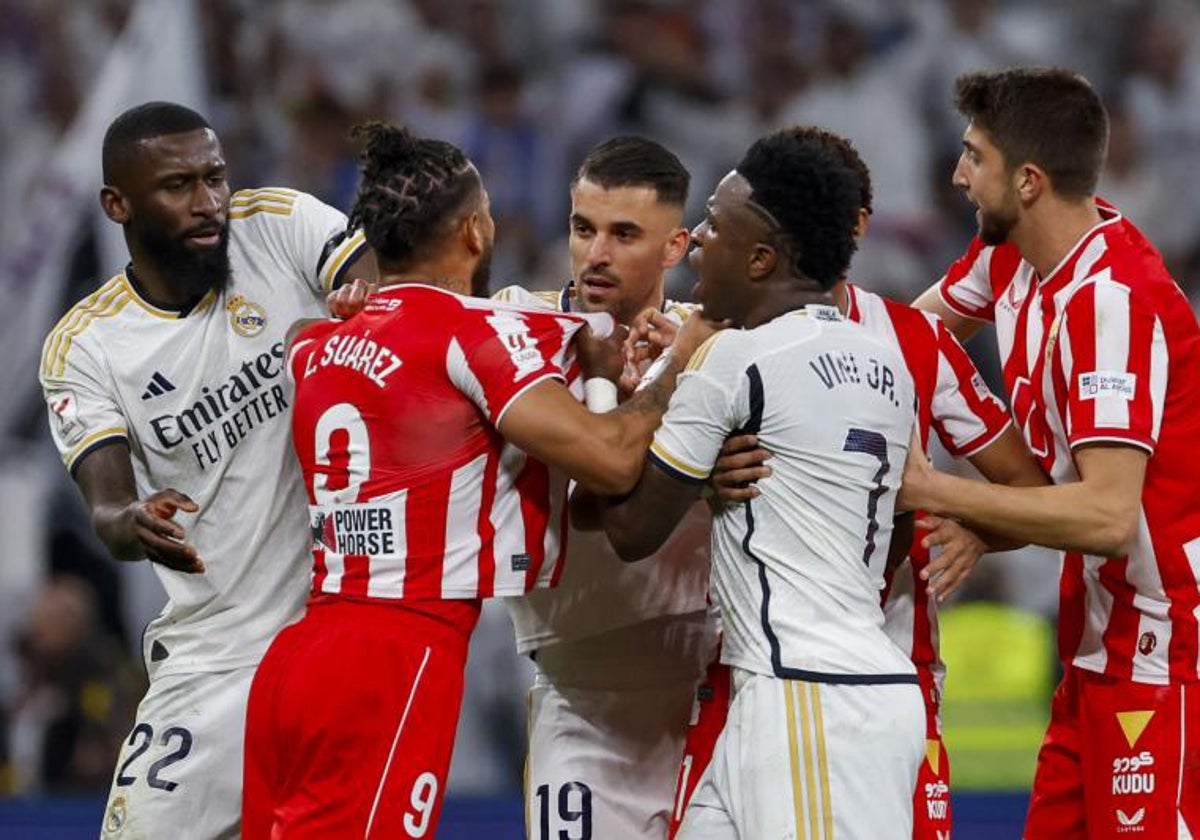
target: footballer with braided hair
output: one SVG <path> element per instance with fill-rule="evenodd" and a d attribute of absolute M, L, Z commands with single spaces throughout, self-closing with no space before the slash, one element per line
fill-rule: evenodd
<path fill-rule="evenodd" d="M 291 435 L 308 494 L 313 563 L 311 598 L 304 618 L 279 634 L 260 666 L 251 689 L 247 722 L 243 835 L 248 840 L 281 836 L 415 838 L 435 835 L 461 702 L 467 646 L 484 598 L 520 595 L 558 582 L 566 547 L 562 530 L 569 478 L 595 492 L 618 495 L 632 489 L 682 364 L 711 331 L 697 318 L 680 330 L 681 350 L 656 381 L 618 409 L 592 415 L 563 384 L 576 354 L 585 377 L 617 379 L 624 365 L 619 340 L 609 317 L 526 309 L 470 296 L 486 286 L 494 229 L 486 190 L 475 167 L 458 148 L 383 122 L 361 127 L 363 180 L 351 215 L 377 256 L 379 288 L 349 320 L 312 322 L 293 336 L 287 369 L 296 384 Z"/>

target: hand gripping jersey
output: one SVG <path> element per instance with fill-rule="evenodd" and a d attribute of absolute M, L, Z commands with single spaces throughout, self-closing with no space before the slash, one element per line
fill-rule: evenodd
<path fill-rule="evenodd" d="M 515 627 L 518 651 L 522 654 L 553 643 L 583 639 L 659 617 L 688 614 L 706 609 L 708 588 L 710 517 L 706 505 L 697 503 L 655 556 L 634 564 L 622 562 L 601 532 L 571 532 L 569 554 L 558 586 L 552 590 L 531 592 L 526 596 L 506 602 Z M 571 286 L 554 293 L 532 293 L 512 285 L 496 293 L 496 299 L 546 307 L 559 312 L 570 312 L 572 298 Z M 582 379 L 576 368 L 566 371 L 571 390 L 582 399 Z M 663 310 L 676 318 L 686 317 L 686 307 L 667 300 Z"/>
<path fill-rule="evenodd" d="M 93 449 L 122 439 L 129 445 L 139 498 L 172 487 L 197 501 L 199 513 L 176 515 L 207 566 L 205 573 L 193 575 L 153 566 L 169 597 L 165 610 L 146 628 L 144 648 L 150 675 L 223 671 L 256 663 L 279 628 L 295 618 L 303 602 L 308 544 L 300 472 L 290 451 L 287 417 L 293 394 L 284 373 L 284 335 L 292 322 L 324 312 L 324 296 L 366 247 L 362 235 L 345 236 L 345 216 L 305 194 L 277 188 L 235 193 L 229 215 L 231 279 L 225 291 L 208 294 L 188 313 L 160 309 L 145 300 L 126 273 L 120 273 L 72 308 L 45 341 L 40 371 L 54 441 L 70 471 Z"/>
<path fill-rule="evenodd" d="M 1200 421 L 1200 329 L 1184 295 L 1169 276 L 1157 251 L 1134 226 L 1108 205 L 1097 202 L 1103 221 L 1085 234 L 1047 277 L 1039 277 L 1011 243 L 987 248 L 977 239 L 940 282 L 944 303 L 965 316 L 994 322 L 1014 416 L 1032 452 L 1056 483 L 1078 481 L 1072 450 L 1090 443 L 1117 443 L 1141 448 L 1149 454 L 1135 546 L 1127 557 L 1107 558 L 1064 553 L 1058 645 L 1064 662 L 1112 677 L 1159 684 L 1197 681 L 1200 653 L 1197 626 L 1200 603 L 1200 475 L 1195 468 Z"/>
<path fill-rule="evenodd" d="M 685 480 L 706 481 L 726 437 L 733 432 L 754 433 L 773 455 L 771 476 L 757 482 L 762 495 L 746 504 L 727 507 L 713 519 L 713 586 L 724 623 L 722 662 L 756 673 L 790 679 L 838 682 L 916 682 L 912 663 L 884 634 L 880 595 L 896 495 L 915 418 L 913 383 L 901 357 L 860 326 L 844 320 L 833 307 L 810 306 L 750 330 L 726 330 L 701 347 L 691 359 L 652 446 L 651 456 L 660 467 Z"/>
<path fill-rule="evenodd" d="M 922 444 L 927 446 L 931 429 L 952 457 L 967 457 L 987 447 L 1012 423 L 1005 405 L 992 394 L 962 346 L 938 317 L 847 283 L 848 319 L 860 323 L 900 354 L 914 380 L 917 397 L 917 412 Z M 885 631 L 919 668 L 930 670 L 940 689 L 945 670 L 938 653 L 936 605 L 929 597 L 918 573 L 930 562 L 929 550 L 921 546 L 922 532 L 916 535 L 906 563 L 894 571 L 884 592 Z"/>
<path fill-rule="evenodd" d="M 298 385 L 292 432 L 308 492 L 314 564 L 313 591 L 360 599 L 470 599 L 517 594 L 556 583 L 565 547 L 561 534 L 566 517 L 566 478 L 507 443 L 496 429 L 509 406 L 527 389 L 547 378 L 564 379 L 563 368 L 571 366 L 570 340 L 585 318 L 468 299 L 430 286 L 405 285 L 389 288 L 372 297 L 361 314 L 346 322 L 330 321 L 305 329 L 294 345 L 288 368 Z"/>

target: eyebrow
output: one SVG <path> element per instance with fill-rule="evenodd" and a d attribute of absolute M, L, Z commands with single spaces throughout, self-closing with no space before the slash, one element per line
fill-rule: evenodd
<path fill-rule="evenodd" d="M 620 220 L 610 224 L 609 228 L 619 233 L 640 233 L 644 231 L 643 227 L 635 222 L 628 220 Z M 569 215 L 572 223 L 583 223 L 594 228 L 597 226 L 590 218 L 583 214 L 578 212 L 573 212 Z"/>
<path fill-rule="evenodd" d="M 962 146 L 967 150 L 977 154 L 981 154 L 981 149 L 977 146 L 969 141 L 963 138 L 962 142 Z"/>

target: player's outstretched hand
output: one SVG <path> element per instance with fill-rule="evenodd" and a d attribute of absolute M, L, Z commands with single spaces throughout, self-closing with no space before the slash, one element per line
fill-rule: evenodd
<path fill-rule="evenodd" d="M 773 470 L 764 464 L 772 454 L 759 446 L 757 435 L 739 435 L 728 438 L 724 443 L 710 479 L 717 496 L 723 502 L 742 502 L 756 497 L 761 493 L 754 483 L 770 475 Z"/>
<path fill-rule="evenodd" d="M 349 283 L 344 284 L 329 294 L 327 298 L 327 302 L 330 313 L 333 317 L 345 320 L 350 318 L 362 311 L 366 304 L 367 297 L 378 290 L 378 283 L 357 278 Z"/>
<path fill-rule="evenodd" d="M 172 569 L 188 573 L 200 573 L 205 571 L 205 567 L 194 546 L 186 542 L 186 535 L 182 526 L 172 520 L 177 512 L 196 512 L 199 508 L 193 500 L 173 489 L 166 489 L 130 504 L 127 510 L 130 517 L 134 538 L 143 549 L 148 559 Z"/>
<path fill-rule="evenodd" d="M 943 601 L 965 581 L 981 556 L 988 551 L 986 542 L 972 530 L 954 520 L 936 516 L 928 515 L 916 521 L 916 526 L 929 532 L 922 539 L 922 545 L 927 548 L 940 547 L 940 551 L 920 573 L 920 578 L 928 583 L 927 592 L 939 602 Z"/>
<path fill-rule="evenodd" d="M 621 378 L 625 369 L 625 359 L 624 346 L 629 330 L 621 325 L 616 325 L 613 331 L 606 337 L 598 337 L 586 324 L 575 336 L 576 352 L 585 379 L 602 378 L 617 383 Z"/>

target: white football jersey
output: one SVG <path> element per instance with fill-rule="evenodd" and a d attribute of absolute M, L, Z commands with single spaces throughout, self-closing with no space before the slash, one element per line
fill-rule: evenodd
<path fill-rule="evenodd" d="M 366 247 L 362 234 L 347 235 L 344 215 L 305 194 L 283 188 L 236 192 L 229 212 L 230 283 L 222 293 L 209 292 L 190 312 L 166 311 L 147 301 L 125 271 L 114 277 L 64 315 L 45 341 L 40 372 L 53 438 L 69 471 L 94 449 L 123 439 L 129 446 L 139 498 L 171 487 L 193 498 L 200 511 L 175 515 L 206 565 L 205 573 L 192 575 L 153 565 L 170 600 L 144 633 L 144 654 L 150 675 L 222 671 L 256 663 L 277 631 L 298 616 L 308 588 L 309 536 L 306 499 L 298 465 L 291 450 L 288 411 L 293 395 L 284 367 L 284 337 L 296 319 L 324 316 L 324 295 Z"/>
<path fill-rule="evenodd" d="M 896 498 L 915 417 L 913 384 L 902 357 L 859 325 L 845 320 L 832 306 L 809 306 L 749 330 L 727 330 L 711 338 L 691 359 L 652 446 L 651 457 L 662 468 L 682 480 L 706 481 L 725 439 L 732 433 L 754 433 L 772 456 L 772 474 L 756 483 L 762 495 L 746 504 L 726 506 L 713 520 L 713 590 L 724 621 L 722 661 L 749 671 L 789 679 L 832 682 L 911 682 L 916 680 L 911 660 L 884 634 L 880 597 Z"/>
<path fill-rule="evenodd" d="M 657 555 L 634 564 L 624 563 L 613 550 L 602 532 L 569 531 L 566 563 L 555 588 L 532 591 L 523 596 L 505 599 L 515 628 L 518 652 L 525 653 L 553 643 L 578 640 L 664 616 L 687 614 L 707 609 L 711 517 L 706 505 L 697 502 Z M 532 293 L 512 285 L 494 294 L 495 299 L 527 305 L 541 305 L 561 311 L 571 311 L 571 287 L 552 293 Z M 569 387 L 582 399 L 582 379 L 577 370 L 567 370 Z M 676 318 L 686 317 L 688 307 L 669 301 L 664 306 L 664 311 Z"/>

